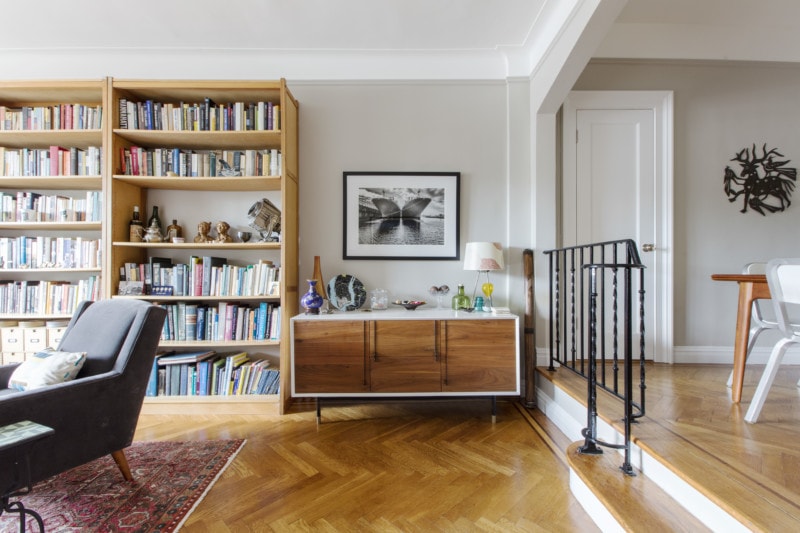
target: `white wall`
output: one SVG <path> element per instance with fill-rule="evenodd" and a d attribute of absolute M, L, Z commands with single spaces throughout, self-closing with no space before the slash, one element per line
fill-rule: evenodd
<path fill-rule="evenodd" d="M 507 90 L 504 82 L 293 82 L 289 79 L 288 85 L 300 104 L 300 279 L 306 279 L 312 275 L 314 255 L 320 255 L 323 275 L 328 278 L 344 273 L 355 275 L 369 288 L 388 288 L 393 297 L 431 299 L 426 290 L 432 285 L 448 284 L 454 291 L 457 283 L 464 283 L 469 293 L 474 285 L 475 273 L 463 270 L 462 261 L 424 261 L 342 260 L 342 171 L 457 171 L 461 173 L 461 255 L 467 240 L 500 240 L 505 246 L 508 232 L 507 139 Z M 506 304 L 509 298 L 507 273 L 494 275 L 496 304 Z"/>
<path fill-rule="evenodd" d="M 574 87 L 580 90 L 673 90 L 675 105 L 675 229 L 675 345 L 685 351 L 718 349 L 721 363 L 730 357 L 736 314 L 737 284 L 711 281 L 711 273 L 737 273 L 745 263 L 775 257 L 800 255 L 800 242 L 796 229 L 800 221 L 800 193 L 795 191 L 792 204 L 786 211 L 763 216 L 751 210 L 743 214 L 741 199 L 731 204 L 723 190 L 723 173 L 726 165 L 738 172 L 740 167 L 730 160 L 738 151 L 755 143 L 760 148 L 765 143 L 771 148 L 776 148 L 792 162 L 788 165 L 800 169 L 800 137 L 796 134 L 800 111 L 797 90 L 800 85 L 800 66 L 786 64 L 638 62 L 592 62 L 585 70 Z M 775 339 L 765 336 L 760 345 L 767 346 Z"/>

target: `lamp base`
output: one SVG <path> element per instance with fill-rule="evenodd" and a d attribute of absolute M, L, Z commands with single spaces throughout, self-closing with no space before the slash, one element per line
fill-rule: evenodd
<path fill-rule="evenodd" d="M 480 275 L 485 272 L 486 278 L 486 282 L 481 285 L 482 292 L 484 295 L 484 303 L 490 307 L 493 307 L 492 296 L 494 287 L 489 278 L 489 272 L 487 269 L 482 271 L 478 271 L 475 284 L 473 291 L 472 300 L 474 302 L 476 297 L 478 284 L 480 280 Z"/>

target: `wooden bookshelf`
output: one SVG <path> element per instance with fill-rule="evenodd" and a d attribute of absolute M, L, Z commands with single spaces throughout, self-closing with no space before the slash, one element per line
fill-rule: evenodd
<path fill-rule="evenodd" d="M 77 282 L 98 277 L 102 297 L 116 297 L 121 265 L 146 262 L 150 256 L 168 256 L 177 261 L 199 254 L 227 258 L 238 266 L 269 259 L 280 267 L 280 290 L 278 296 L 138 296 L 150 302 L 192 301 L 205 303 L 242 302 L 253 306 L 265 302 L 281 305 L 281 333 L 278 341 L 164 342 L 164 349 L 187 351 L 205 347 L 216 350 L 256 352 L 281 369 L 280 394 L 221 398 L 174 397 L 150 399 L 146 402 L 174 412 L 200 411 L 258 413 L 266 407 L 282 412 L 290 399 L 289 319 L 297 314 L 299 298 L 297 273 L 298 237 L 298 105 L 283 80 L 270 81 L 188 80 L 127 80 L 107 78 L 99 80 L 0 81 L 0 111 L 4 108 L 18 122 L 22 109 L 58 107 L 58 118 L 67 106 L 85 106 L 101 112 L 102 123 L 80 129 L 8 129 L 0 122 L 0 146 L 8 151 L 28 149 L 43 150 L 56 146 L 83 150 L 98 146 L 102 152 L 102 169 L 92 175 L 17 175 L 0 173 L 0 191 L 10 194 L 18 191 L 77 197 L 86 191 L 101 191 L 102 220 L 90 222 L 35 222 L 28 220 L 0 220 L 0 237 L 75 236 L 101 240 L 103 263 L 96 268 L 34 268 L 0 265 L 4 279 L 13 281 L 60 281 Z M 280 120 L 270 128 L 216 131 L 129 129 L 121 126 L 120 101 L 150 101 L 173 105 L 204 102 L 206 98 L 219 105 L 258 102 L 278 108 Z M 122 171 L 121 153 L 134 146 L 165 149 L 202 150 L 257 150 L 280 154 L 280 172 L 262 171 L 260 175 L 227 176 L 133 175 Z M 282 210 L 280 242 L 259 242 L 257 231 L 250 242 L 193 243 L 197 222 L 225 220 L 237 229 L 244 229 L 246 212 L 252 203 L 266 197 Z M 188 215 L 182 218 L 185 242 L 129 243 L 128 226 L 134 204 L 139 206 L 145 223 L 156 202 L 167 202 L 167 213 L 162 212 L 164 227 L 171 221 L 172 208 L 180 204 Z M 69 318 L 69 313 L 15 313 L 0 313 L 0 319 L 19 320 Z M 226 206 L 235 206 L 233 213 L 216 214 Z"/>
<path fill-rule="evenodd" d="M 23 164 L 20 157 L 18 165 L 11 164 L 12 152 L 35 151 L 46 152 L 57 145 L 67 151 L 71 149 L 84 151 L 91 147 L 99 148 L 101 161 L 106 133 L 107 80 L 0 81 L 0 146 L 6 151 L 0 165 L 0 191 L 15 198 L 20 194 L 69 197 L 78 200 L 85 198 L 87 191 L 102 192 L 106 176 L 101 170 L 90 175 L 70 175 L 70 169 L 65 169 L 63 174 L 51 175 L 47 162 L 39 159 L 33 164 L 29 161 Z M 0 237 L 11 239 L 62 238 L 77 238 L 100 241 L 103 233 L 103 206 L 98 206 L 98 219 L 94 221 L 60 221 L 36 221 L 40 215 L 18 219 L 18 213 L 7 213 L 11 218 L 0 219 Z M 33 284 L 43 281 L 60 281 L 74 285 L 100 276 L 103 266 L 70 268 L 48 265 L 44 268 L 29 264 L 14 265 L 3 251 L 4 261 L 1 270 L 6 283 L 24 283 Z M 69 318 L 70 314 L 45 312 L 37 309 L 31 312 L 0 312 L 0 319 L 15 320 Z M 81 107 L 90 108 L 94 122 L 79 123 L 77 117 L 68 123 L 66 119 Z M 31 119 L 29 123 L 13 122 L 23 114 L 23 109 Z M 14 260 L 18 263 L 23 259 L 19 256 Z M 97 280 L 96 286 L 101 287 L 101 281 Z"/>
<path fill-rule="evenodd" d="M 298 104 L 283 81 L 137 80 L 108 79 L 109 118 L 105 144 L 108 148 L 105 172 L 109 177 L 105 188 L 109 219 L 105 226 L 107 267 L 104 286 L 109 294 L 116 295 L 120 279 L 120 267 L 127 263 L 146 264 L 149 257 L 166 255 L 176 262 L 186 262 L 191 255 L 225 257 L 233 264 L 244 265 L 268 259 L 280 267 L 280 294 L 276 296 L 139 296 L 145 300 L 166 303 L 184 301 L 215 303 L 229 300 L 255 306 L 262 302 L 279 303 L 281 310 L 281 331 L 279 340 L 247 341 L 163 341 L 160 349 L 180 351 L 211 349 L 223 354 L 246 350 L 253 357 L 264 357 L 280 369 L 280 395 L 147 397 L 144 412 L 173 413 L 197 412 L 236 413 L 283 412 L 290 398 L 290 374 L 289 319 L 298 312 L 297 246 L 298 174 Z M 200 103 L 207 99 L 221 106 L 234 103 L 268 102 L 280 109 L 280 130 L 200 131 L 133 129 L 124 127 L 120 102 L 184 105 Z M 279 175 L 206 176 L 132 175 L 122 158 L 131 147 L 191 150 L 279 150 L 282 161 Z M 247 211 L 252 202 L 267 198 L 281 209 L 280 242 L 259 242 L 256 230 L 250 242 L 238 242 L 234 229 L 245 229 Z M 129 221 L 134 208 L 139 205 L 145 226 L 154 205 L 160 205 L 164 227 L 174 218 L 182 225 L 185 242 L 129 242 Z M 230 233 L 236 243 L 192 242 L 198 222 L 207 221 L 214 225 L 219 220 L 224 220 L 232 226 Z"/>

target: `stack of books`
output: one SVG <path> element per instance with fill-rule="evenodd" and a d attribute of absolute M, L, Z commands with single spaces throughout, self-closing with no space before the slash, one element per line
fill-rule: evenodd
<path fill-rule="evenodd" d="M 270 368 L 267 359 L 251 359 L 247 352 L 239 352 L 231 354 L 218 354 L 212 350 L 181 353 L 168 352 L 156 355 L 146 393 L 148 397 L 165 396 L 221 396 L 275 394 L 279 393 L 279 370 Z"/>

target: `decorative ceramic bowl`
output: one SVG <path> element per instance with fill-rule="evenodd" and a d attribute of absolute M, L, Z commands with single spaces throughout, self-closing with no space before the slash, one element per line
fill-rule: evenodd
<path fill-rule="evenodd" d="M 422 301 L 412 300 L 397 300 L 392 303 L 398 305 L 405 307 L 405 309 L 410 310 L 414 310 L 418 307 L 423 305 L 427 302 Z"/>

